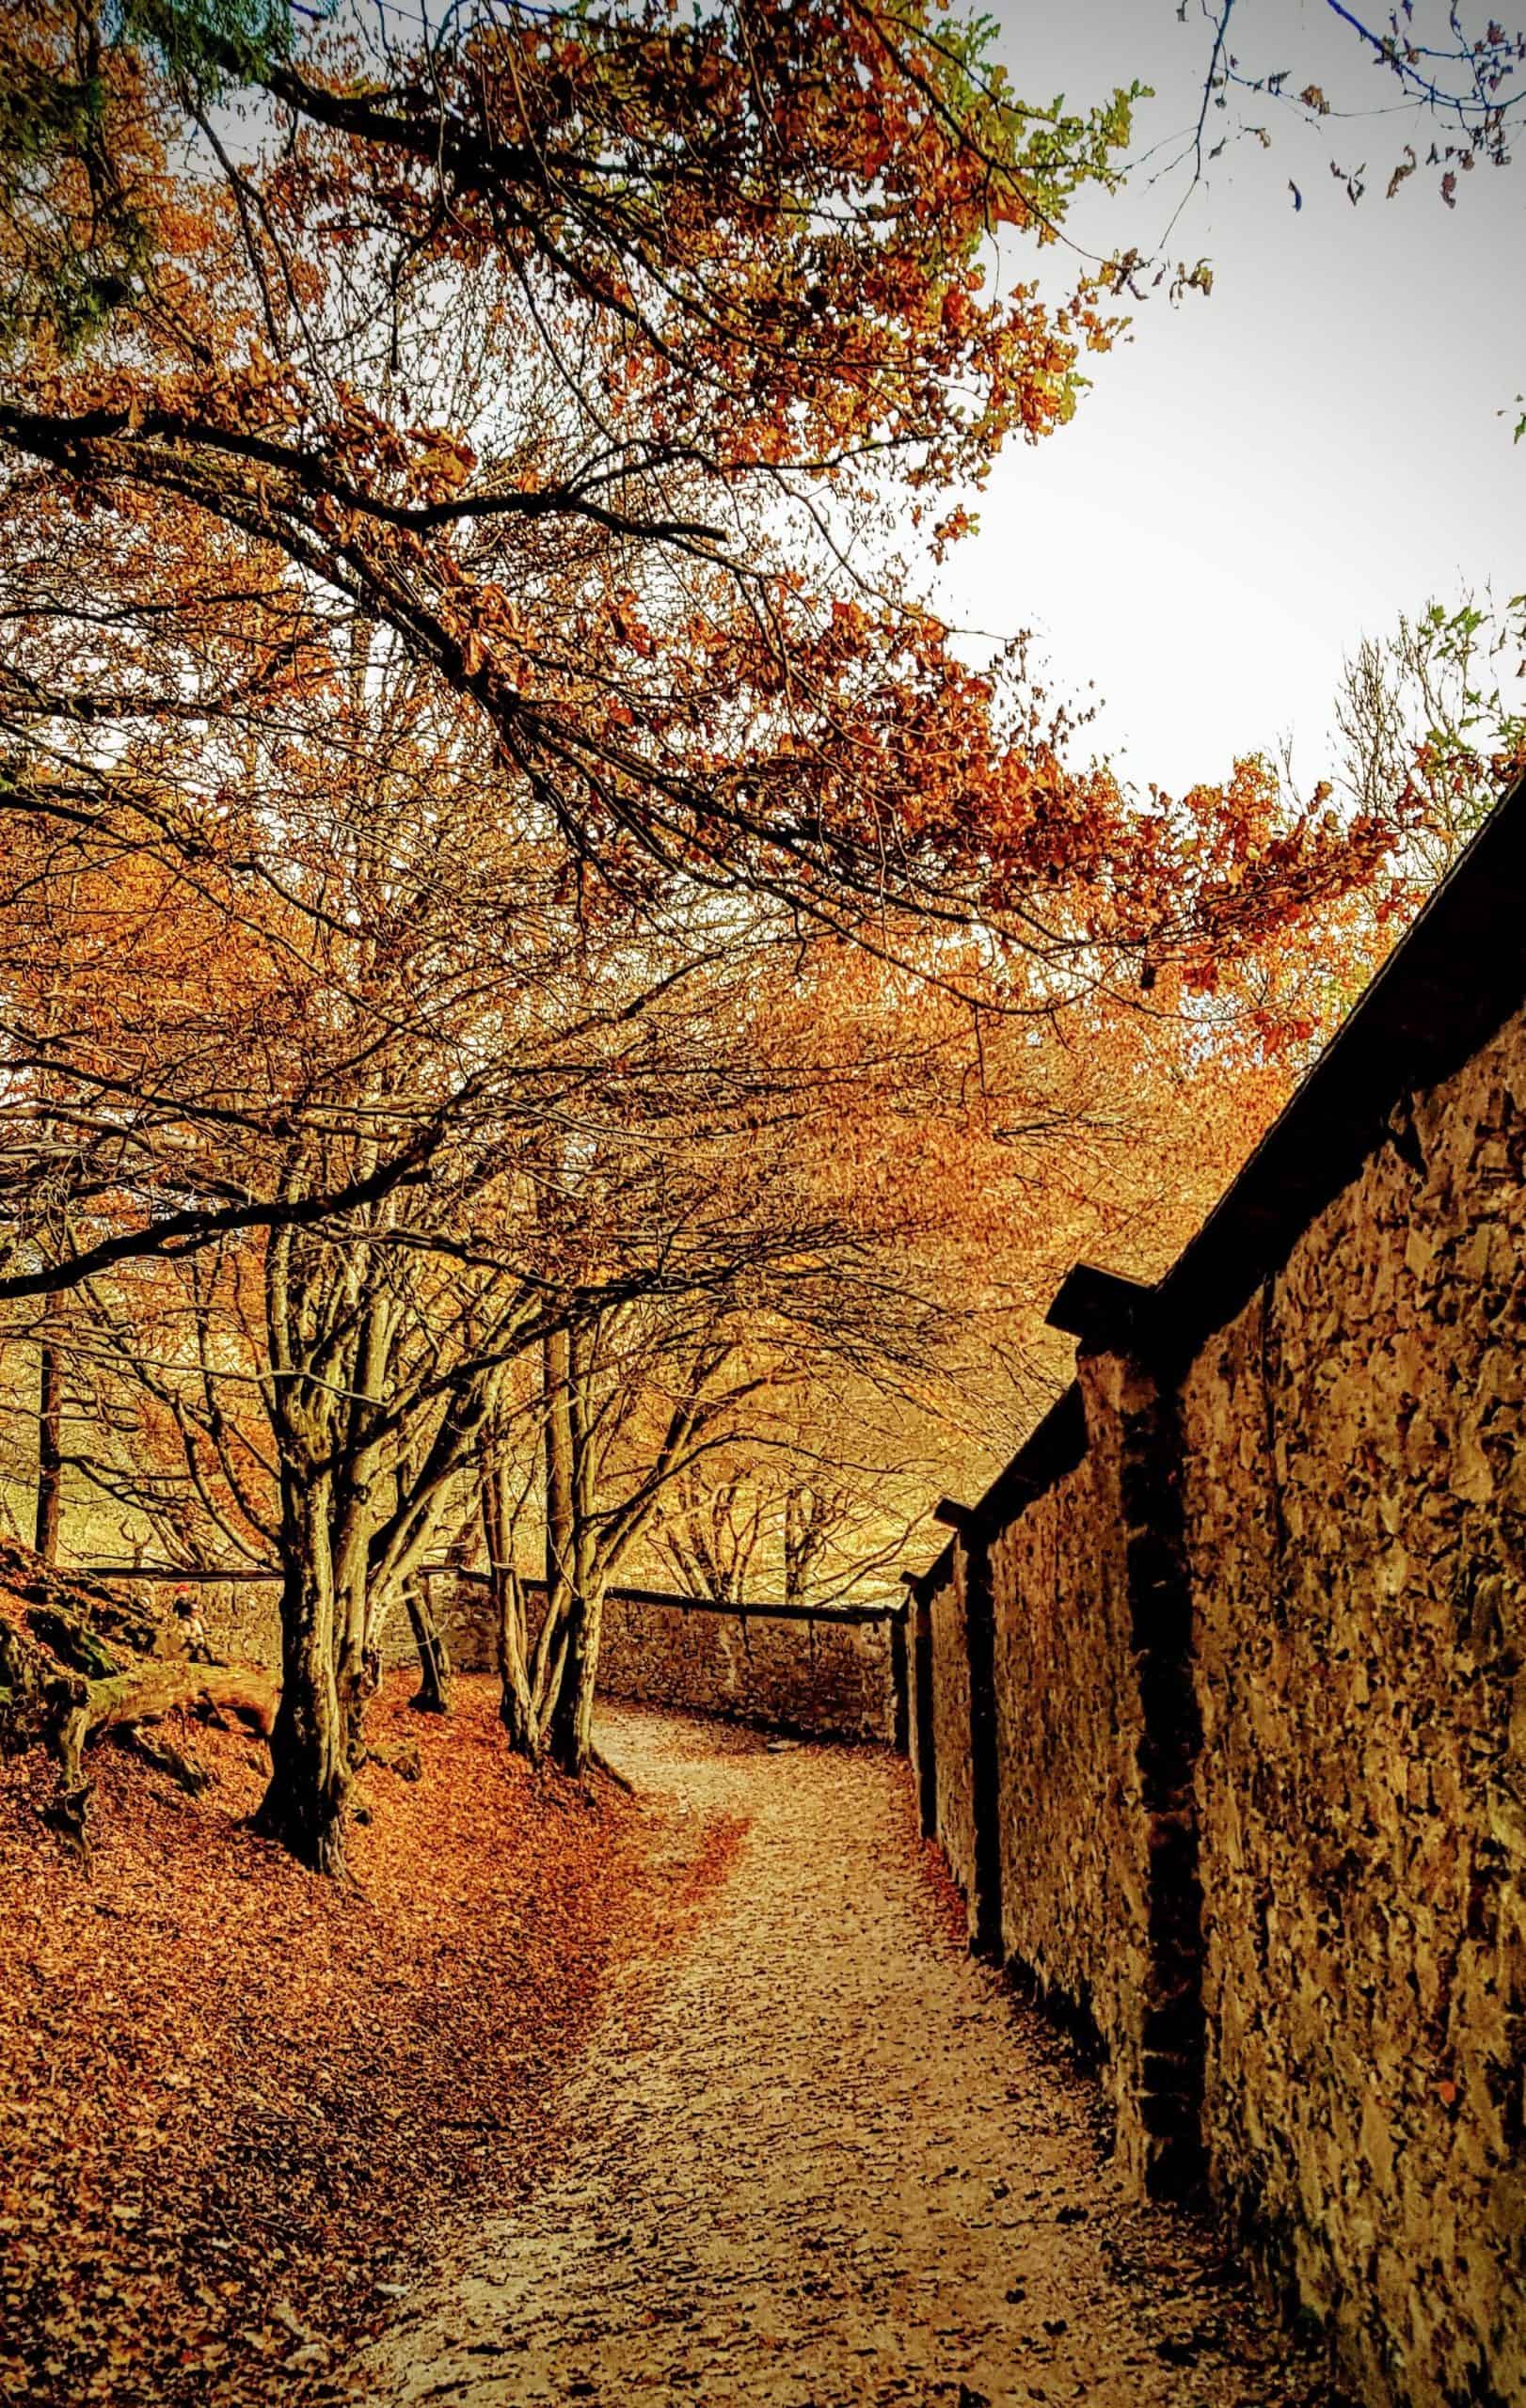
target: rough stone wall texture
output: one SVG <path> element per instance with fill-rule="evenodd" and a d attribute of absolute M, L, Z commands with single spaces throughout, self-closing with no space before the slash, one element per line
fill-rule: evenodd
<path fill-rule="evenodd" d="M 253 1663 L 273 1668 L 279 1665 L 281 1648 L 278 1584 L 268 1583 L 202 1584 L 195 1592 L 214 1653 L 222 1659 Z M 163 1610 L 168 1610 L 173 1589 L 167 1587 L 153 1592 Z"/>
<path fill-rule="evenodd" d="M 1283 1272 L 1200 1357 L 1183 1386 L 1186 1527 L 1196 1592 L 1198 1687 L 1205 1731 L 1198 1775 L 1209 2035 L 1206 2118 L 1215 2186 L 1276 2236 L 1280 2264 L 1304 2305 L 1329 2321 L 1364 2397 L 1439 2408 L 1526 2399 L 1526 2172 L 1521 2145 L 1526 2033 L 1526 1021 L 1519 1020 L 1414 1112 L 1423 1169 L 1389 1146 L 1305 1233 Z"/>
<path fill-rule="evenodd" d="M 1081 1360 L 1089 1451 L 991 1540 L 1003 1946 L 1055 2000 L 1096 2027 L 1126 2163 L 1148 2180 L 1167 2112 L 1189 2117 L 1218 2196 L 1252 2233 L 1291 2298 L 1329 2328 L 1354 2388 L 1376 2408 L 1510 2408 L 1526 2398 L 1526 1013 L 1413 1112 L 1298 1240 L 1282 1272 L 1198 1354 L 1174 1396 L 1117 1357 Z M 974 1861 L 963 1545 L 930 1605 L 939 1839 L 967 1890 Z"/>
<path fill-rule="evenodd" d="M 599 1687 L 608 1696 L 810 1734 L 884 1741 L 891 1736 L 893 1718 L 889 1636 L 885 1624 L 797 1623 L 639 1604 L 614 1595 L 605 1598 Z"/>
<path fill-rule="evenodd" d="M 196 1591 L 214 1653 L 226 1659 L 279 1667 L 280 1635 L 278 1585 L 271 1583 L 202 1584 Z M 431 1581 L 432 1604 L 443 1628 L 453 1665 L 458 1671 L 494 1670 L 495 1657 L 483 1591 L 440 1577 Z M 384 1669 L 389 1671 L 417 1664 L 417 1650 L 405 1611 L 399 1606 L 382 1631 L 381 1651 Z M 167 1610 L 173 1589 L 167 1586 L 160 1593 Z"/>
<path fill-rule="evenodd" d="M 894 1716 L 888 1628 L 882 1624 L 786 1623 L 634 1604 L 612 1595 L 604 1608 L 600 1687 L 608 1696 L 808 1733 L 885 1742 L 891 1737 Z M 210 1640 L 218 1655 L 276 1666 L 281 1651 L 276 1585 L 230 1584 L 199 1591 Z M 485 1585 L 437 1576 L 430 1581 L 431 1603 L 456 1671 L 493 1671 L 497 1660 L 489 1593 Z M 387 1671 L 416 1663 L 416 1649 L 406 1613 L 399 1607 L 383 1630 L 381 1654 Z"/>
<path fill-rule="evenodd" d="M 935 1772 L 936 1833 L 954 1877 L 969 1898 L 975 1876 L 975 1846 L 968 1640 L 965 1608 L 965 1552 L 962 1544 L 954 1545 L 952 1574 L 930 1600 L 931 1633 L 931 1721 Z"/>
<path fill-rule="evenodd" d="M 456 1580 L 445 1573 L 430 1578 L 430 1608 L 445 1638 L 453 1670 L 463 1672 L 497 1672 L 497 1646 L 491 1593 L 485 1582 Z M 405 1613 L 399 1609 L 390 1622 L 384 1639 L 384 1656 L 390 1660 L 388 1650 L 401 1650 L 404 1661 L 415 1648 Z"/>
<path fill-rule="evenodd" d="M 1148 1869 L 1138 1767 L 1141 1722 L 1129 1650 L 1129 1615 L 1118 1512 L 1118 1441 L 1112 1418 L 1094 1386 L 1104 1366 L 1084 1366 L 1090 1444 L 1084 1461 L 1009 1524 L 993 1545 L 1004 1951 L 1040 1988 L 1052 2008 L 1099 2048 L 1103 2083 L 1118 2122 L 1120 2150 L 1130 2162 L 1137 2156 L 1143 2007 L 1148 1975 L 1146 1893 Z"/>

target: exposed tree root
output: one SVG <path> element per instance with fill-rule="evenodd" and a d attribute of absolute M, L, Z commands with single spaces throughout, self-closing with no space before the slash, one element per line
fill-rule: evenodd
<path fill-rule="evenodd" d="M 87 1863 L 87 1816 L 92 1785 L 83 1767 L 86 1750 L 105 1733 L 195 1793 L 211 1779 L 195 1758 L 167 1739 L 147 1736 L 148 1726 L 187 1708 L 219 1724 L 230 1715 L 268 1739 L 274 1718 L 277 1692 L 271 1676 L 252 1669 L 206 1666 L 155 1652 L 166 1636 L 150 1613 L 92 1579 L 60 1572 L 11 1543 L 0 1541 L 0 1750 L 42 1746 L 58 1764 L 57 1788 L 42 1818 Z"/>
<path fill-rule="evenodd" d="M 215 1776 L 199 1759 L 159 1734 L 134 1722 L 116 1729 L 112 1735 L 118 1744 L 169 1778 L 189 1794 L 198 1796 L 213 1784 Z"/>
<path fill-rule="evenodd" d="M 625 1794 L 633 1797 L 638 1795 L 636 1784 L 596 1748 L 590 1748 L 589 1761 L 592 1767 L 601 1773 Z"/>

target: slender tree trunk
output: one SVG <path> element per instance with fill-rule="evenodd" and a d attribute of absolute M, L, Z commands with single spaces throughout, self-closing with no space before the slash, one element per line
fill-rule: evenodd
<path fill-rule="evenodd" d="M 35 1532 L 36 1552 L 48 1563 L 56 1563 L 60 1532 L 61 1502 L 63 1370 L 61 1354 L 56 1346 L 44 1340 L 40 1348 L 40 1399 Z"/>
<path fill-rule="evenodd" d="M 421 1686 L 409 1703 L 413 1710 L 444 1715 L 450 1712 L 451 1667 L 445 1639 L 434 1617 L 426 1584 L 409 1582 L 403 1594 L 420 1661 Z"/>
<path fill-rule="evenodd" d="M 523 1588 L 515 1560 L 513 1524 L 507 1499 L 507 1474 L 501 1461 L 495 1434 L 485 1441 L 479 1498 L 483 1532 L 491 1580 L 497 1665 L 501 1683 L 500 1718 L 515 1751 L 538 1765 L 544 1752 L 544 1729 L 534 1668 L 532 1661 Z"/>
<path fill-rule="evenodd" d="M 493 1573 L 498 1661 L 501 1685 L 500 1716 L 514 1749 L 537 1765 L 543 1757 L 545 1736 L 541 1716 L 531 1678 L 523 1593 L 517 1571 L 511 1566 Z"/>
<path fill-rule="evenodd" d="M 380 1650 L 368 1643 L 365 1629 L 365 1588 L 337 1576 L 332 1581 L 335 1671 L 335 1683 L 341 1707 L 346 1757 L 352 1769 L 358 1769 L 365 1762 L 367 1747 L 364 1726 L 365 1710 L 380 1683 Z"/>
<path fill-rule="evenodd" d="M 544 1342 L 543 1370 L 545 1406 L 546 1574 L 548 1615 L 559 1618 L 573 1585 L 575 1544 L 574 1487 L 575 1472 L 571 1398 L 572 1370 L 570 1337 L 565 1330 L 550 1333 Z"/>
<path fill-rule="evenodd" d="M 271 1739 L 272 1777 L 255 1820 L 258 1830 L 284 1846 L 310 1869 L 336 1876 L 344 1872 L 344 1807 L 350 1781 L 347 1719 L 336 1673 L 329 1480 L 322 1474 L 303 1482 L 289 1469 L 283 1475 L 282 1688 Z"/>
<path fill-rule="evenodd" d="M 547 1616 L 536 1649 L 537 1666 L 545 1680 L 541 1694 L 549 1706 L 544 1725 L 553 1761 L 565 1771 L 580 1772 L 573 1702 L 580 1675 L 583 1608 L 579 1584 L 577 1494 L 578 1454 L 577 1377 L 571 1334 L 559 1330 L 546 1339 L 544 1360 Z"/>
<path fill-rule="evenodd" d="M 566 1602 L 564 1656 L 550 1719 L 550 1753 L 560 1768 L 576 1779 L 583 1776 L 593 1752 L 592 1730 L 601 1631 L 604 1581 L 596 1554 L 583 1366 L 577 1339 L 567 1342 L 564 1428 L 559 1425 L 556 1435 L 565 1450 L 566 1517 L 570 1527 L 570 1593 Z"/>
<path fill-rule="evenodd" d="M 380 1685 L 380 1632 L 371 1595 L 370 1551 L 375 1518 L 368 1464 L 350 1461 L 333 1477 L 329 1521 L 333 1595 L 336 1679 L 344 1722 L 346 1754 L 352 1769 L 359 1769 L 366 1761 L 365 1710 Z"/>

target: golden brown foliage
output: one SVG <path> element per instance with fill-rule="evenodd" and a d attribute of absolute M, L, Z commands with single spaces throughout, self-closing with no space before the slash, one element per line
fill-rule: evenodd
<path fill-rule="evenodd" d="M 243 1824 L 262 1790 L 261 1764 L 245 1736 L 188 1726 L 217 1783 L 196 1802 L 106 1748 L 96 1764 L 104 1793 L 92 1881 L 67 1864 L 35 1814 L 42 1774 L 35 1757 L 4 1766 L 0 1810 L 7 1877 L 0 1899 L 0 2142 L 1 2384 L 8 2400 L 157 2408 L 212 2398 L 228 2404 L 299 2397 L 327 2361 L 303 2338 L 308 2327 L 337 2347 L 387 2309 L 374 2284 L 406 2277 L 429 2217 L 471 2203 L 486 2178 L 525 2164 L 546 2125 L 548 2085 L 597 2010 L 612 1951 L 652 1914 L 640 1882 L 642 1819 L 612 1789 L 598 1799 L 507 1757 L 485 1682 L 464 1682 L 450 1728 L 405 1716 L 405 1683 L 390 1684 L 377 1709 L 378 1736 L 418 1747 L 419 1781 L 373 1766 L 362 1785 L 372 1820 L 352 1835 L 353 1888 L 318 1882 Z"/>

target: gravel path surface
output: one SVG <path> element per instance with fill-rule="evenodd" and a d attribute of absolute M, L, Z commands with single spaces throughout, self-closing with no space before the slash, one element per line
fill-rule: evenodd
<path fill-rule="evenodd" d="M 771 1751 L 749 1735 L 612 1709 L 600 1744 L 661 1808 L 659 1844 L 681 1855 L 696 1816 L 745 1816 L 748 1830 L 728 1876 L 681 1948 L 631 1975 L 623 1999 L 564 2094 L 564 2148 L 539 2186 L 452 2251 L 452 2264 L 410 2300 L 364 2368 L 366 2397 L 379 2408 L 430 2400 L 459 2408 L 600 2401 L 608 2408 L 848 2408 L 848 2403 L 1105 2403 L 1115 2408 L 1311 2408 L 1328 2395 L 1185 2218 L 1125 2207 L 1095 2141 L 1095 2098 L 1042 2025 L 963 1952 L 938 1906 L 902 1768 L 881 1753 L 812 1747 Z"/>

